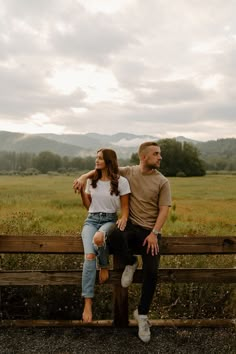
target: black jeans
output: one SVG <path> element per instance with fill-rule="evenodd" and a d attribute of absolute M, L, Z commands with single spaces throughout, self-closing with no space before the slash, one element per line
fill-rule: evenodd
<path fill-rule="evenodd" d="M 111 253 L 119 256 L 125 265 L 133 265 L 136 259 L 135 254 L 139 254 L 142 256 L 143 268 L 142 266 L 143 273 L 143 277 L 141 297 L 138 307 L 138 313 L 144 315 L 148 314 L 149 310 L 157 284 L 157 276 L 160 259 L 160 254 L 152 256 L 150 252 L 147 255 L 147 245 L 143 246 L 143 242 L 145 238 L 149 235 L 151 230 L 148 230 L 136 225 L 134 225 L 130 222 L 128 222 L 125 231 L 120 231 L 117 227 L 109 234 L 108 239 L 108 244 L 110 252 Z M 158 242 L 160 248 L 160 239 L 159 237 Z"/>

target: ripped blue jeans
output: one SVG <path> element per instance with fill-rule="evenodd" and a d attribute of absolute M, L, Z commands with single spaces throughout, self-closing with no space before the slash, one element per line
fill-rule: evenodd
<path fill-rule="evenodd" d="M 100 268 L 104 268 L 108 267 L 109 254 L 105 243 L 106 239 L 106 235 L 110 228 L 116 223 L 117 219 L 117 213 L 107 213 L 99 212 L 97 213 L 89 213 L 85 221 L 82 231 L 82 238 L 84 249 L 85 258 L 84 258 L 82 278 L 82 296 L 86 298 L 90 298 L 94 297 L 94 290 L 96 278 L 96 269 L 97 267 L 96 257 L 94 259 L 87 259 L 86 255 L 90 254 L 94 254 L 98 259 L 98 264 Z M 104 234 L 104 245 L 97 247 L 93 242 L 93 237 L 97 231 L 102 231 Z"/>

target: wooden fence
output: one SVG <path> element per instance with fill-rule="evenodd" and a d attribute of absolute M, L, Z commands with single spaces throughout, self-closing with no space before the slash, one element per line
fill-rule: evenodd
<path fill-rule="evenodd" d="M 24 236 L 0 235 L 0 254 L 83 254 L 83 245 L 80 237 L 60 236 Z M 162 256 L 169 255 L 223 255 L 236 254 L 236 236 L 194 237 L 163 237 L 162 242 Z M 0 269 L 0 286 L 72 285 L 80 285 L 82 273 L 81 269 L 75 270 L 6 270 Z M 222 268 L 159 268 L 159 282 L 190 283 L 188 282 L 213 283 L 236 283 L 236 268 Z M 134 321 L 128 319 L 128 289 L 122 288 L 120 284 L 120 280 L 123 268 L 119 261 L 118 257 L 113 256 L 113 268 L 110 272 L 108 283 L 113 285 L 113 321 L 93 321 L 90 325 L 98 325 L 124 327 L 130 325 L 134 325 Z M 235 321 L 230 319 L 212 320 L 179 320 L 152 320 L 151 324 L 159 326 L 165 325 L 170 326 L 230 326 L 235 325 Z M 0 320 L 1 326 L 76 326 L 85 325 L 81 320 Z M 133 283 L 141 283 L 142 270 L 138 269 L 135 273 Z"/>

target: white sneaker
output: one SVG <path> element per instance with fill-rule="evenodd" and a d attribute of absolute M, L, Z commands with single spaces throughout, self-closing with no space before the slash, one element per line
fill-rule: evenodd
<path fill-rule="evenodd" d="M 147 315 L 139 315 L 138 313 L 138 309 L 136 309 L 133 314 L 134 318 L 138 323 L 139 331 L 138 330 L 138 335 L 141 340 L 146 343 L 150 341 L 151 336 L 150 327 L 150 323 L 149 323 Z"/>
<path fill-rule="evenodd" d="M 126 288 L 127 287 L 131 284 L 133 280 L 133 276 L 138 266 L 138 262 L 136 259 L 136 262 L 132 265 L 126 265 L 126 266 L 123 272 L 121 279 L 121 283 L 122 287 Z"/>

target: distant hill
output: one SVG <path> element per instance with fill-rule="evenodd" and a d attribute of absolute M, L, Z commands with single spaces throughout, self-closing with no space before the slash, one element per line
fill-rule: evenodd
<path fill-rule="evenodd" d="M 80 154 L 84 152 L 84 149 L 78 146 L 72 144 L 68 144 L 43 137 L 44 136 L 29 134 L 15 133 L 0 131 L 0 151 L 6 151 L 27 152 L 35 153 L 37 154 L 42 151 L 50 151 L 57 154 L 64 156 L 75 156 Z"/>
<path fill-rule="evenodd" d="M 157 140 L 157 138 L 152 136 L 138 135 L 124 133 L 120 133 L 113 135 L 106 135 L 93 133 L 83 134 L 66 134 L 62 135 L 52 134 L 31 134 L 15 133 L 4 131 L 0 131 L 0 151 L 32 152 L 37 154 L 43 151 L 49 151 L 64 156 L 83 156 L 94 155 L 98 148 L 107 147 L 114 148 L 116 151 L 118 156 L 126 158 L 130 156 L 132 153 L 137 151 L 139 144 L 145 140 Z"/>
<path fill-rule="evenodd" d="M 65 134 L 61 135 L 51 134 L 43 134 L 39 135 L 49 139 L 61 142 L 78 146 L 86 146 L 87 149 L 97 149 L 101 147 L 109 146 L 110 147 L 114 145 L 119 147 L 121 147 L 125 144 L 126 147 L 136 147 L 139 145 L 139 141 L 137 144 L 137 139 L 140 140 L 140 143 L 145 140 L 157 140 L 159 139 L 153 136 L 138 135 L 126 133 L 119 133 L 112 135 L 101 134 L 93 133 L 89 133 L 85 134 Z"/>
<path fill-rule="evenodd" d="M 195 145 L 201 153 L 203 158 L 203 159 L 208 158 L 217 158 L 222 157 L 226 159 L 233 158 L 236 162 L 236 139 L 234 138 L 229 138 L 225 139 L 219 139 L 215 141 L 213 140 L 206 142 L 199 142 Z"/>
<path fill-rule="evenodd" d="M 109 147 L 115 149 L 119 157 L 124 158 L 129 158 L 133 152 L 137 152 L 138 146 L 144 141 L 150 140 L 158 142 L 159 138 L 152 136 L 131 134 L 122 132 L 112 135 L 92 133 L 84 134 L 65 134 L 61 135 L 53 134 L 29 134 L 15 133 L 4 131 L 0 131 L 0 151 L 30 152 L 38 154 L 42 151 L 50 151 L 61 156 L 93 156 L 97 150 L 102 147 Z M 236 153 L 236 138 L 220 139 L 214 141 L 202 142 L 186 138 L 187 137 L 179 136 L 175 138 L 178 141 L 185 141 L 194 144 L 200 152 L 203 160 L 214 157 L 220 158 L 219 157 L 235 159 Z"/>

